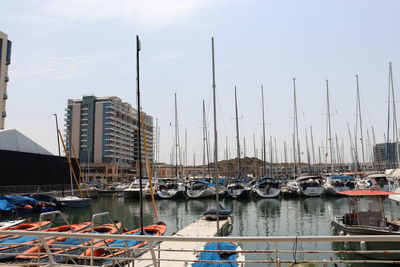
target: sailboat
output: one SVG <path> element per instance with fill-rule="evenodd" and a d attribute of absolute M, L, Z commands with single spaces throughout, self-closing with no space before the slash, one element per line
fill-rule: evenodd
<path fill-rule="evenodd" d="M 178 140 L 178 129 L 177 96 L 175 92 L 175 147 L 176 151 L 175 152 L 175 179 L 171 178 L 167 179 L 158 179 L 157 192 L 157 196 L 162 199 L 167 199 L 183 197 L 185 190 L 184 184 L 179 181 L 178 166 L 178 149 L 179 145 Z"/>
<path fill-rule="evenodd" d="M 69 142 L 70 146 L 70 151 L 67 151 L 65 144 L 63 140 L 62 135 L 58 127 L 58 123 L 57 116 L 58 115 L 54 114 L 56 118 L 56 124 L 57 134 L 58 146 L 59 156 L 61 156 L 60 153 L 59 140 L 61 140 L 67 160 L 69 164 L 70 170 L 71 195 L 69 196 L 64 196 L 64 191 L 62 197 L 57 198 L 58 201 L 62 203 L 65 207 L 70 208 L 80 208 L 88 206 L 92 205 L 91 204 L 91 198 L 86 198 L 84 197 L 80 188 L 79 183 L 72 165 L 71 159 L 70 154 L 71 156 L 71 148 L 73 151 L 73 147 L 72 142 Z M 73 184 L 72 177 L 74 177 L 74 179 L 78 187 L 78 189 L 80 193 L 80 197 L 74 196 Z M 81 174 L 79 165 L 78 161 L 76 161 L 78 165 L 79 171 L 80 175 Z M 74 159 L 77 159 L 76 155 Z"/>
<path fill-rule="evenodd" d="M 277 197 L 280 195 L 281 191 L 281 185 L 280 181 L 274 178 L 263 176 L 255 183 L 252 189 L 253 195 L 263 198 L 272 198 Z M 264 98 L 264 93 L 263 86 L 261 86 L 262 101 L 262 105 L 263 133 L 263 175 L 265 171 L 265 162 L 266 158 L 265 153 L 266 149 L 265 148 L 265 131 Z"/>
<path fill-rule="evenodd" d="M 236 133 L 237 147 L 238 169 L 238 174 L 236 178 L 229 181 L 227 188 L 228 196 L 235 199 L 238 198 L 243 198 L 248 197 L 249 193 L 250 193 L 251 189 L 248 185 L 248 181 L 243 176 L 242 178 L 241 158 L 240 141 L 239 132 L 238 117 L 237 96 L 236 85 L 234 89 L 235 95 L 235 106 L 236 128 Z"/>
<path fill-rule="evenodd" d="M 192 266 L 200 267 L 205 266 L 220 266 L 223 264 L 234 264 L 238 266 L 244 266 L 244 254 L 240 253 L 241 249 L 237 243 L 231 242 L 210 242 L 204 246 L 203 250 L 212 250 L 217 251 L 222 250 L 225 252 L 202 252 L 198 253 L 197 257 L 199 260 L 212 261 L 218 261 L 216 262 L 193 262 Z M 213 99 L 214 121 L 214 146 L 215 176 L 218 181 L 218 179 L 218 152 L 216 110 L 216 93 L 215 74 L 214 51 L 214 38 L 212 38 L 212 56 L 213 92 Z M 219 217 L 221 208 L 219 202 L 219 194 L 216 194 L 216 205 L 217 235 L 219 235 Z M 216 186 L 218 193 L 219 182 Z M 239 262 L 235 264 L 235 263 L 235 261 Z"/>

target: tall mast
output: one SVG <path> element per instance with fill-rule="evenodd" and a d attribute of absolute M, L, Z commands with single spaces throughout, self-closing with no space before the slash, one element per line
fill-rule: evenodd
<path fill-rule="evenodd" d="M 202 108 L 203 126 L 203 175 L 206 176 L 205 173 L 206 175 L 206 149 L 207 133 L 206 128 L 205 111 L 205 102 L 203 98 L 202 104 Z"/>
<path fill-rule="evenodd" d="M 217 181 L 216 188 L 216 196 L 217 208 L 216 206 L 217 214 L 217 235 L 219 235 L 219 183 L 218 162 L 218 139 L 217 130 L 216 101 L 216 93 L 215 72 L 215 65 L 214 44 L 214 39 L 212 36 L 212 78 L 213 82 L 212 86 L 213 90 L 213 101 L 214 123 L 214 150 L 215 172 L 215 176 Z"/>
<path fill-rule="evenodd" d="M 310 136 L 311 140 L 312 152 L 312 160 L 313 158 L 312 163 L 315 164 L 316 164 L 316 159 L 314 145 L 314 141 L 313 137 L 312 126 L 310 126 Z"/>
<path fill-rule="evenodd" d="M 175 100 L 175 177 L 178 178 L 179 178 L 178 169 L 178 151 L 179 147 L 178 134 L 178 125 L 177 100 L 177 95 L 176 93 L 174 94 Z"/>
<path fill-rule="evenodd" d="M 329 138 L 328 136 L 330 154 L 330 161 L 331 173 L 333 176 L 333 163 L 332 142 L 331 127 L 330 110 L 329 92 L 329 87 L 328 80 L 326 80 L 327 99 L 327 107 L 328 125 L 328 130 Z"/>
<path fill-rule="evenodd" d="M 140 197 L 140 224 L 141 232 L 142 236 L 144 234 L 143 225 L 143 213 L 142 186 L 142 165 L 141 144 L 141 116 L 140 95 L 140 79 L 139 72 L 140 74 L 139 61 L 139 53 L 141 49 L 141 44 L 138 35 L 136 35 L 136 55 L 137 87 L 137 107 L 138 135 L 138 151 L 139 171 L 139 175 Z"/>
<path fill-rule="evenodd" d="M 398 136 L 397 120 L 396 109 L 396 104 L 394 92 L 393 74 L 392 69 L 392 65 L 390 62 L 390 80 L 392 97 L 393 107 L 393 141 L 396 142 L 396 148 L 395 159 L 398 167 L 400 166 L 399 163 L 399 155 Z"/>
<path fill-rule="evenodd" d="M 357 93 L 357 102 L 359 119 L 360 129 L 360 137 L 362 153 L 362 165 L 365 170 L 365 158 L 363 134 L 362 121 L 361 104 L 360 100 L 359 85 L 358 75 L 356 75 Z"/>
<path fill-rule="evenodd" d="M 236 129 L 236 133 L 237 149 L 238 167 L 238 177 L 240 178 L 242 173 L 241 172 L 241 159 L 240 152 L 241 154 L 240 145 L 240 137 L 239 132 L 238 115 L 237 97 L 237 90 L 235 85 L 234 89 L 235 97 L 235 113 Z"/>
<path fill-rule="evenodd" d="M 298 130 L 298 125 L 297 108 L 296 90 L 296 78 L 293 78 L 294 99 L 294 117 L 295 123 L 294 121 L 295 127 L 295 145 L 297 141 L 297 157 L 298 163 L 300 166 L 301 161 L 300 152 L 300 146 Z M 294 174 L 297 175 L 297 173 Z"/>
<path fill-rule="evenodd" d="M 388 108 L 387 132 L 387 137 L 386 135 L 387 140 L 386 149 L 387 161 L 385 165 L 386 165 L 386 168 L 390 168 L 392 166 L 388 166 L 389 160 L 389 151 L 390 133 L 390 110 L 391 92 L 391 82 L 390 84 L 391 78 L 391 73 L 392 69 L 391 66 L 391 62 L 389 62 L 389 79 L 388 96 Z"/>
<path fill-rule="evenodd" d="M 265 115 L 264 104 L 264 100 L 263 85 L 261 85 L 262 103 L 262 117 L 263 135 L 263 151 L 262 172 L 262 176 L 264 176 L 266 175 L 265 171 L 266 173 L 266 152 L 265 135 Z"/>
<path fill-rule="evenodd" d="M 309 148 L 308 142 L 308 138 L 307 127 L 305 130 L 306 143 L 307 159 L 309 169 L 309 173 L 311 173 L 311 160 Z"/>

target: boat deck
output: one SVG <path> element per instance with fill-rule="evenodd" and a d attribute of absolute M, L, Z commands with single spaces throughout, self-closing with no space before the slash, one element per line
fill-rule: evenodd
<path fill-rule="evenodd" d="M 182 229 L 172 236 L 195 237 L 214 237 L 217 233 L 217 221 L 208 221 L 203 217 Z M 205 243 L 193 242 L 161 242 L 160 245 L 160 249 L 177 250 L 200 250 L 204 247 Z M 190 260 L 194 258 L 194 253 L 192 252 L 161 251 L 157 256 L 162 259 L 172 260 L 176 259 L 185 260 Z M 150 260 L 139 260 L 142 259 L 151 259 L 151 252 L 146 252 L 135 261 L 134 266 L 137 267 L 153 266 L 153 262 Z M 175 261 L 163 261 L 159 263 L 161 267 L 170 267 L 188 266 L 182 261 L 179 262 Z M 227 219 L 219 221 L 220 232 L 224 232 L 227 228 L 232 222 L 230 217 Z"/>

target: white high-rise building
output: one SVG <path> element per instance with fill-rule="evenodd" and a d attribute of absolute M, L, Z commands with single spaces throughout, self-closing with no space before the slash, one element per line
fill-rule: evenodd
<path fill-rule="evenodd" d="M 7 91 L 7 84 L 9 80 L 8 71 L 8 65 L 10 64 L 11 56 L 11 47 L 12 43 L 8 39 L 7 35 L 0 31 L 0 130 L 4 129 L 5 125 L 5 119 L 7 115 L 6 112 L 6 99 L 8 98 Z"/>

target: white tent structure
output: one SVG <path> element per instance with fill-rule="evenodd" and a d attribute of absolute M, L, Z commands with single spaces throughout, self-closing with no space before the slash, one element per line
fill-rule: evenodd
<path fill-rule="evenodd" d="M 11 129 L 9 130 L 0 130 L 0 150 L 16 151 L 29 153 L 49 155 L 53 155 L 53 154 L 32 140 L 26 136 L 15 129 Z"/>

